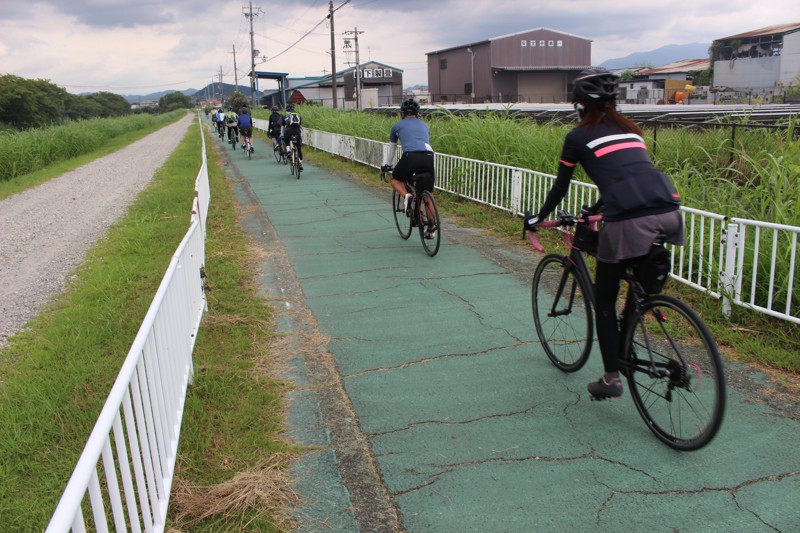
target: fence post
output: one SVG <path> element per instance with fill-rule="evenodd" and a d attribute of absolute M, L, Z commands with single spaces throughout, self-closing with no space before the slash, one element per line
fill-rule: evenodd
<path fill-rule="evenodd" d="M 512 173 L 511 206 L 512 213 L 516 214 L 522 212 L 521 206 L 522 188 L 522 171 L 519 169 L 514 169 Z"/>
<path fill-rule="evenodd" d="M 740 236 L 738 229 L 738 225 L 731 223 L 727 227 L 723 234 L 724 256 L 724 270 L 721 274 L 720 278 L 722 301 L 722 310 L 724 315 L 730 317 L 732 306 L 732 302 L 738 299 L 736 285 L 736 262 Z"/>

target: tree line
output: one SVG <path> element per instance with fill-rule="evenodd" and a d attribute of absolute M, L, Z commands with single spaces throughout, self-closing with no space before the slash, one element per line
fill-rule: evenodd
<path fill-rule="evenodd" d="M 45 79 L 27 79 L 10 74 L 0 75 L 0 129 L 12 131 L 51 126 L 70 121 L 98 118 L 118 117 L 140 112 L 155 113 L 164 113 L 179 109 L 188 109 L 194 106 L 191 98 L 179 92 L 170 93 L 161 98 L 157 107 L 133 110 L 129 102 L 122 96 L 108 92 L 101 92 L 85 95 L 74 95 Z"/>

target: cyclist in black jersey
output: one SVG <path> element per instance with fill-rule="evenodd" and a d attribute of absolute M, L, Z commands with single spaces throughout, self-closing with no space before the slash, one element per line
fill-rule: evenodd
<path fill-rule="evenodd" d="M 618 76 L 602 68 L 593 68 L 581 72 L 575 80 L 573 88 L 573 103 L 579 116 L 579 123 L 565 138 L 556 179 L 538 214 L 525 222 L 527 228 L 546 219 L 565 195 L 577 164 L 581 164 L 586 173 L 598 187 L 603 207 L 603 226 L 600 231 L 597 256 L 595 299 L 597 334 L 605 371 L 599 380 L 588 385 L 589 393 L 598 398 L 619 397 L 623 393 L 619 374 L 619 331 L 615 307 L 622 277 L 627 267 L 648 254 L 653 244 L 660 235 L 666 236 L 666 242 L 678 245 L 684 244 L 683 220 L 679 212 L 680 198 L 668 176 L 653 166 L 639 127 L 616 110 L 616 99 L 619 93 Z"/>
<path fill-rule="evenodd" d="M 268 134 L 273 142 L 273 148 L 279 144 L 284 117 L 280 114 L 278 106 L 272 106 L 271 110 L 272 112 L 268 119 Z"/>
<path fill-rule="evenodd" d="M 295 112 L 295 108 L 293 104 L 289 104 L 286 108 L 287 113 L 284 118 L 283 139 L 284 144 L 287 150 L 293 140 L 299 161 L 299 169 L 303 170 L 302 133 L 302 119 L 299 114 Z"/>

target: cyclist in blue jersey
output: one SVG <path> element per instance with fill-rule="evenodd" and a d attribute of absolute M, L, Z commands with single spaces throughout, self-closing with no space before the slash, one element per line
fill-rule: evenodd
<path fill-rule="evenodd" d="M 679 211 L 681 199 L 668 176 L 653 166 L 639 127 L 616 110 L 616 99 L 619 93 L 618 76 L 602 68 L 591 68 L 580 73 L 573 84 L 573 104 L 580 119 L 578 125 L 567 134 L 562 150 L 556 179 L 537 215 L 526 217 L 525 227 L 529 228 L 546 219 L 566 194 L 576 166 L 579 162 L 586 173 L 598 187 L 603 207 L 603 226 L 600 230 L 597 255 L 594 300 L 598 341 L 603 359 L 605 373 L 599 380 L 588 385 L 588 392 L 597 399 L 622 396 L 622 384 L 619 378 L 620 336 L 616 308 L 621 279 L 627 267 L 647 256 L 657 238 L 664 235 L 667 243 L 682 245 L 684 241 L 683 221 Z"/>
<path fill-rule="evenodd" d="M 245 147 L 245 142 L 250 141 L 250 151 L 253 152 L 254 150 L 252 146 L 252 130 L 253 126 L 252 117 L 247 106 L 243 106 L 239 111 L 237 124 L 239 131 L 243 150 Z"/>
<path fill-rule="evenodd" d="M 419 105 L 414 99 L 408 99 L 401 104 L 401 119 L 392 126 L 389 138 L 389 149 L 381 171 L 387 171 L 392 168 L 391 163 L 394 161 L 398 140 L 402 146 L 402 155 L 392 172 L 391 186 L 405 198 L 404 206 L 407 210 L 411 197 L 406 186 L 407 181 L 415 179 L 414 185 L 419 193 L 426 190 L 433 194 L 435 177 L 434 162 L 434 153 L 430 143 L 429 126 L 418 117 L 419 111 Z M 424 171 L 421 175 L 423 179 L 416 179 L 413 172 Z"/>

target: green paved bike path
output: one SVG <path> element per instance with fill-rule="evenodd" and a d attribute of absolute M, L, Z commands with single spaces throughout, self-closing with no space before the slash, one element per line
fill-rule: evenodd
<path fill-rule="evenodd" d="M 255 158 L 249 162 L 238 153 L 231 157 L 245 189 L 265 222 L 248 224 L 255 234 L 273 231 L 292 269 L 275 265 L 263 281 L 265 292 L 278 302 L 291 277 L 322 335 L 353 415 L 349 420 L 364 438 L 397 521 L 383 513 L 384 522 L 365 526 L 359 518 L 366 504 L 352 502 L 352 475 L 342 458 L 353 451 L 338 450 L 330 438 L 337 423 L 326 419 L 327 400 L 318 398 L 303 369 L 328 354 L 308 353 L 294 359 L 298 389 L 294 394 L 290 433 L 301 443 L 331 446 L 297 468 L 299 490 L 308 505 L 301 509 L 300 530 L 404 530 L 418 532 L 519 531 L 800 531 L 800 425 L 730 389 L 726 417 L 720 434 L 705 450 L 679 454 L 659 442 L 647 429 L 628 396 L 611 402 L 590 402 L 584 386 L 600 373 L 600 357 L 594 352 L 586 369 L 568 376 L 553 367 L 539 347 L 530 316 L 530 291 L 525 281 L 464 242 L 470 239 L 445 222 L 441 251 L 435 259 L 425 255 L 416 233 L 406 242 L 399 237 L 392 221 L 388 187 L 378 193 L 313 165 L 312 154 L 300 181 L 289 175 L 288 168 L 277 164 L 264 144 L 257 141 Z M 303 336 L 304 321 L 297 316 L 282 323 L 282 331 Z"/>

